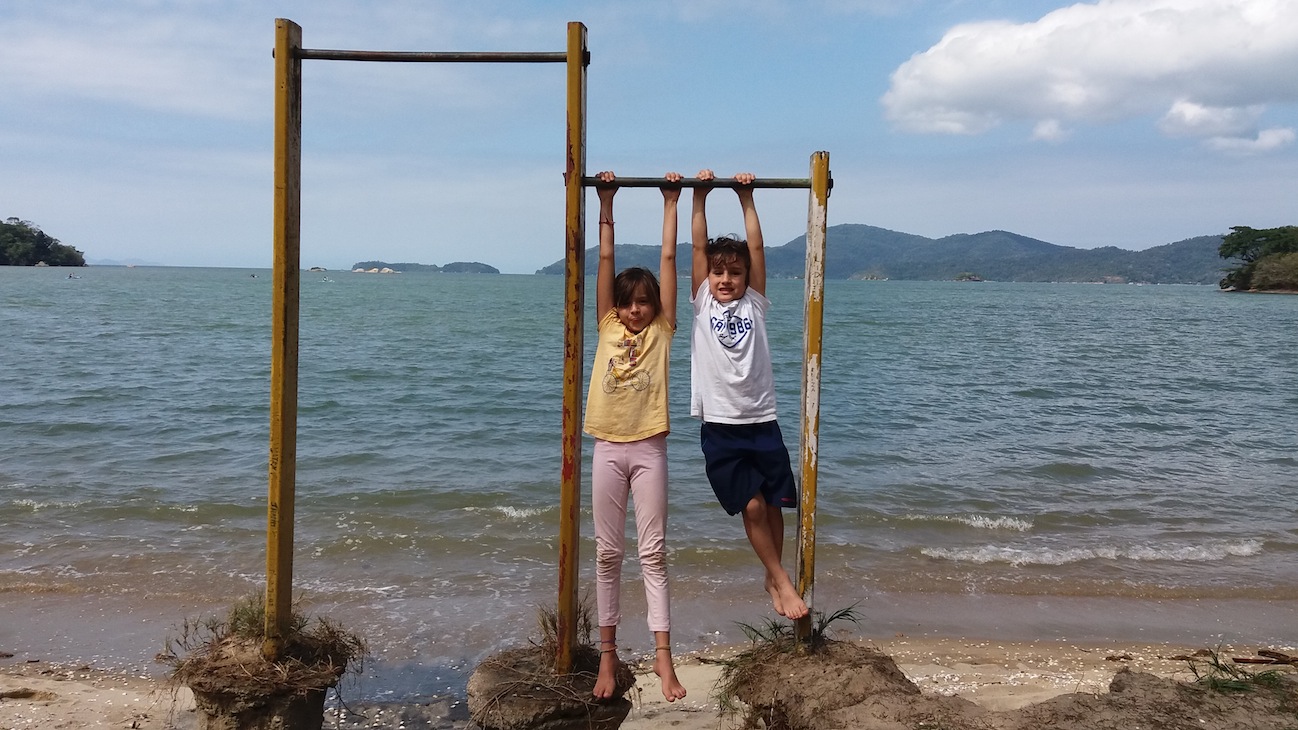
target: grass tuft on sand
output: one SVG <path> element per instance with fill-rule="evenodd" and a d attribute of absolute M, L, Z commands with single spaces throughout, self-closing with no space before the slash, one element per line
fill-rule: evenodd
<path fill-rule="evenodd" d="M 750 647 L 731 658 L 721 662 L 721 672 L 713 691 L 713 697 L 725 715 L 733 716 L 739 711 L 738 696 L 741 688 L 752 680 L 754 672 L 782 655 L 797 653 L 815 653 L 822 650 L 831 639 L 834 624 L 843 620 L 858 625 L 863 616 L 854 605 L 827 614 L 813 610 L 810 634 L 805 642 L 798 641 L 793 623 L 776 619 L 766 619 L 759 625 L 739 623 L 739 627 L 751 643 Z"/>
<path fill-rule="evenodd" d="M 293 607 L 282 656 L 273 662 L 265 659 L 261 651 L 265 636 L 265 594 L 256 593 L 237 600 L 225 616 L 214 616 L 198 619 L 186 618 L 173 636 L 168 636 L 164 650 L 155 657 L 158 662 L 172 667 L 171 683 L 209 692 L 259 692 L 269 695 L 299 694 L 334 686 L 349 667 L 360 672 L 368 649 L 363 639 L 324 617 L 310 618 L 297 607 Z"/>
<path fill-rule="evenodd" d="M 1195 678 L 1195 684 L 1220 692 L 1249 692 L 1261 689 L 1273 690 L 1281 688 L 1285 680 L 1283 674 L 1275 669 L 1252 671 L 1221 657 L 1221 647 L 1215 649 L 1207 649 L 1188 659 L 1189 670 Z"/>

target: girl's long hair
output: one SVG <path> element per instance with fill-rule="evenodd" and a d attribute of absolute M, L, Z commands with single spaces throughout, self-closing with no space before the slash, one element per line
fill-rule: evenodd
<path fill-rule="evenodd" d="M 631 267 L 617 274 L 614 282 L 613 301 L 616 308 L 627 306 L 638 292 L 643 291 L 652 303 L 656 317 L 661 314 L 661 296 L 659 282 L 652 272 L 642 267 Z"/>

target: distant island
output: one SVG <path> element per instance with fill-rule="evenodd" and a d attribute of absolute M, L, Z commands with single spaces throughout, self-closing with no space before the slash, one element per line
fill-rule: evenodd
<path fill-rule="evenodd" d="M 492 266 L 477 262 L 453 262 L 443 266 L 414 263 L 388 263 L 381 261 L 364 261 L 355 263 L 351 270 L 357 273 L 455 273 L 500 274 L 499 270 Z"/>
<path fill-rule="evenodd" d="M 68 266 L 85 267 L 86 263 L 82 252 L 65 244 L 43 232 L 37 224 L 14 217 L 10 217 L 0 224 L 0 266 Z"/>
<path fill-rule="evenodd" d="M 1224 237 L 1220 235 L 1202 236 L 1137 251 L 1109 247 L 1087 249 L 1060 246 L 1006 231 L 960 234 L 934 239 L 861 224 L 840 224 L 827 228 L 826 278 L 833 279 L 886 280 L 1063 282 L 1218 284 L 1228 267 L 1219 252 Z M 783 245 L 767 247 L 767 274 L 773 278 L 802 278 L 805 267 L 805 235 Z M 642 266 L 657 271 L 660 249 L 654 245 L 617 245 L 617 267 Z M 586 254 L 587 275 L 594 275 L 598 262 L 597 247 L 590 247 Z M 563 274 L 563 260 L 537 270 L 538 274 Z"/>

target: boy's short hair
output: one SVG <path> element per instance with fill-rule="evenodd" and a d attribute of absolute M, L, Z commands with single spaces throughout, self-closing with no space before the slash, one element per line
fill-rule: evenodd
<path fill-rule="evenodd" d="M 636 293 L 643 288 L 645 294 L 654 306 L 655 317 L 661 313 L 661 296 L 659 282 L 653 273 L 644 267 L 630 267 L 617 274 L 614 283 L 613 301 L 615 309 L 629 305 Z"/>
<path fill-rule="evenodd" d="M 708 240 L 705 251 L 709 268 L 737 261 L 743 264 L 746 274 L 751 268 L 751 257 L 747 242 L 731 234 Z"/>

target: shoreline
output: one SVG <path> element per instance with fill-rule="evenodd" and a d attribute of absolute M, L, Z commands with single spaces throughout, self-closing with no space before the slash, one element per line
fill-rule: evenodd
<path fill-rule="evenodd" d="M 990 711 L 1009 711 L 1065 694 L 1105 695 L 1115 674 L 1123 668 L 1182 681 L 1194 680 L 1184 657 L 1206 647 L 1179 643 L 1028 641 L 1024 642 L 897 636 L 884 640 L 853 639 L 892 657 L 904 674 L 927 696 L 962 697 Z M 0 728 L 58 727 L 67 730 L 95 728 L 134 728 L 138 730 L 188 730 L 198 723 L 190 694 L 183 688 L 173 692 L 162 678 L 97 669 L 86 663 L 55 664 L 13 656 L 0 659 Z M 741 646 L 684 654 L 678 658 L 678 674 L 690 693 L 684 700 L 667 704 L 646 661 L 634 665 L 638 684 L 629 697 L 635 705 L 622 727 L 628 730 L 732 730 L 739 727 L 739 717 L 723 717 L 711 691 L 722 670 L 720 663 L 745 647 Z M 327 713 L 326 727 L 456 730 L 468 727 L 464 703 L 444 698 L 424 698 L 398 702 L 356 702 L 348 698 L 347 707 L 360 714 L 339 718 Z M 1294 653 L 1295 647 L 1239 645 L 1211 647 L 1224 656 L 1252 655 L 1261 647 Z M 628 664 L 643 657 L 624 656 Z"/>
<path fill-rule="evenodd" d="M 1296 639 L 1283 630 L 1298 624 L 1298 601 L 1182 599 L 1145 599 L 977 594 L 875 593 L 863 598 L 849 596 L 840 585 L 818 587 L 813 607 L 827 613 L 852 605 L 861 618 L 859 625 L 840 622 L 833 627 L 835 637 L 886 643 L 901 635 L 920 640 L 983 642 L 1061 642 L 1195 645 L 1288 644 Z M 143 602 L 134 594 L 100 595 L 0 592 L 0 614 L 11 618 L 0 624 L 0 652 L 57 664 L 85 663 L 126 674 L 161 676 L 163 668 L 152 660 L 181 621 L 224 613 L 229 604 L 150 600 Z M 534 627 L 535 608 L 526 607 L 489 616 L 480 613 L 467 631 L 445 622 L 440 631 L 460 631 L 456 644 L 392 623 L 386 605 L 310 603 L 303 604 L 309 613 L 328 617 L 345 627 L 366 627 L 371 653 L 364 679 L 366 700 L 375 694 L 371 687 L 396 687 L 383 696 L 399 699 L 407 695 L 426 694 L 435 677 L 440 693 L 461 693 L 469 672 L 484 657 L 506 647 L 526 642 Z M 713 653 L 746 640 L 738 624 L 760 625 L 766 618 L 775 618 L 768 602 L 743 593 L 725 601 L 676 600 L 672 617 L 674 650 L 681 656 Z M 643 625 L 643 596 L 631 590 L 625 596 L 621 646 L 629 653 L 652 650 L 652 638 Z M 421 604 L 404 607 L 402 618 L 414 618 L 437 607 Z"/>

